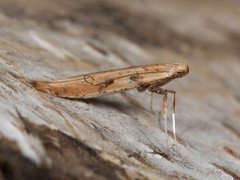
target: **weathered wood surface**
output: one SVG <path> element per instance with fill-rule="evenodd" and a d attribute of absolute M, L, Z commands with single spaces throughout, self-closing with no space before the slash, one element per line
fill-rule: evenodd
<path fill-rule="evenodd" d="M 199 1 L 184 0 L 180 1 L 151 0 L 145 1 L 92 0 L 88 1 L 43 0 L 39 1 L 23 0 L 0 0 L 0 7 L 0 179 L 134 179 L 240 179 L 240 96 L 239 92 L 240 66 L 240 2 L 233 0 L 222 0 L 215 2 L 209 0 Z M 27 83 L 29 79 L 50 80 L 84 73 L 136 65 L 167 62 L 189 62 L 190 74 L 185 78 L 177 80 L 166 86 L 177 91 L 177 128 L 178 144 L 170 137 L 166 139 L 164 132 L 158 128 L 157 115 L 161 102 L 161 96 L 154 96 L 154 115 L 150 110 L 150 93 L 146 92 L 140 94 L 134 90 L 125 94 L 81 101 L 57 98 L 37 91 Z"/>

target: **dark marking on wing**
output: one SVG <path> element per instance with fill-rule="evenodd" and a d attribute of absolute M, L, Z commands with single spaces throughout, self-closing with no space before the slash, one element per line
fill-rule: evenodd
<path fill-rule="evenodd" d="M 105 86 L 106 87 L 107 87 L 115 82 L 114 81 L 113 79 L 109 79 L 104 82 Z"/>
<path fill-rule="evenodd" d="M 99 90 L 98 91 L 104 93 L 106 92 L 104 91 L 102 92 L 102 90 L 114 83 L 114 80 L 113 79 L 109 79 L 101 83 L 97 84 L 99 86 Z"/>
<path fill-rule="evenodd" d="M 140 78 L 139 74 L 135 74 L 130 76 L 130 80 L 134 81 L 138 81 Z"/>
<path fill-rule="evenodd" d="M 86 82 L 92 85 L 95 85 L 86 78 L 90 78 L 93 82 L 95 80 L 92 76 L 88 75 L 84 75 L 83 77 Z"/>
<path fill-rule="evenodd" d="M 144 83 L 146 84 L 140 84 L 137 88 L 138 91 L 141 92 L 142 92 L 149 88 L 150 84 L 148 83 Z"/>

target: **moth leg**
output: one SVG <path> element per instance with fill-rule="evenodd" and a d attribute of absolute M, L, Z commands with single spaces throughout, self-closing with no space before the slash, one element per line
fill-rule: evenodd
<path fill-rule="evenodd" d="M 172 110 L 172 127 L 174 140 L 176 143 L 176 128 L 175 115 L 175 111 L 176 97 L 175 99 L 176 92 L 172 90 L 169 90 L 165 89 L 162 91 L 165 91 L 167 93 L 172 93 L 173 95 Z"/>
<path fill-rule="evenodd" d="M 165 128 L 165 132 L 167 135 L 167 94 L 169 93 L 173 94 L 172 111 L 172 125 L 174 140 L 176 143 L 176 130 L 175 113 L 175 108 L 176 100 L 175 96 L 176 92 L 172 90 L 164 89 L 154 86 L 156 87 L 149 88 L 149 91 L 154 92 L 158 94 L 159 94 L 163 95 L 163 99 L 162 104 L 163 102 L 162 109 L 162 113 L 164 120 Z"/>
<path fill-rule="evenodd" d="M 176 93 L 173 93 L 173 99 L 172 114 L 172 119 L 173 133 L 175 143 L 176 141 L 176 135 L 175 120 L 175 101 L 176 103 L 175 99 L 176 101 L 175 97 Z"/>
<path fill-rule="evenodd" d="M 172 93 L 173 95 L 172 110 L 172 127 L 174 140 L 176 143 L 176 126 L 175 123 L 176 125 L 175 120 L 175 111 L 176 97 L 175 99 L 176 92 L 172 90 L 166 90 L 168 89 L 164 90 L 166 93 Z"/>
<path fill-rule="evenodd" d="M 151 96 L 150 107 L 151 112 L 154 114 L 153 107 L 153 92 L 151 92 Z"/>
<path fill-rule="evenodd" d="M 167 94 L 166 92 L 163 96 L 162 105 L 162 114 L 164 121 L 164 126 L 166 137 L 168 133 L 167 128 Z"/>

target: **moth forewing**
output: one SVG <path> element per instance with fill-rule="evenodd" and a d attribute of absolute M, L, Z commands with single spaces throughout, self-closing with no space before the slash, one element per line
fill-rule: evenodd
<path fill-rule="evenodd" d="M 118 93 L 118 92 L 136 88 L 144 84 L 154 85 L 158 80 L 162 81 L 169 78 L 171 76 L 167 76 L 167 73 L 150 73 L 146 74 L 136 74 L 125 76 L 121 76 L 117 78 L 111 78 L 111 75 L 107 78 L 99 80 L 97 76 L 91 76 L 79 77 L 78 79 L 70 80 L 64 80 L 49 82 L 36 82 L 35 87 L 42 91 L 59 97 L 78 98 L 91 98 L 114 93 Z"/>
<path fill-rule="evenodd" d="M 97 84 L 104 81 L 109 78 L 115 79 L 120 78 L 125 76 L 129 76 L 137 74 L 146 74 L 162 72 L 168 73 L 172 71 L 170 70 L 173 69 L 175 64 L 157 64 L 153 65 L 150 65 L 136 66 L 125 68 L 112 70 L 90 73 L 83 75 L 71 77 L 66 78 L 54 81 L 52 82 L 58 82 L 73 81 L 77 81 L 82 80 L 88 78 L 93 80 Z"/>
<path fill-rule="evenodd" d="M 76 98 L 90 98 L 119 92 L 131 89 L 136 88 L 145 84 L 161 86 L 174 79 L 173 75 L 178 67 L 184 67 L 187 65 L 183 64 L 173 63 L 175 64 L 162 64 L 150 65 L 138 66 L 120 69 L 98 72 L 94 73 L 90 73 L 83 75 L 62 79 L 49 82 L 43 81 L 33 81 L 32 84 L 38 89 L 43 92 L 51 94 L 55 96 L 61 97 Z"/>

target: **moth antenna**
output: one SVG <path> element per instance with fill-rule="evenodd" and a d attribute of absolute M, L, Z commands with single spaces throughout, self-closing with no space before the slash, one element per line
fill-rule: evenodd
<path fill-rule="evenodd" d="M 173 125 L 172 129 L 173 127 L 173 133 L 175 143 L 176 141 L 176 133 L 175 118 L 175 101 L 176 103 L 175 94 L 177 93 L 173 93 L 173 99 L 172 114 L 172 127 Z"/>

